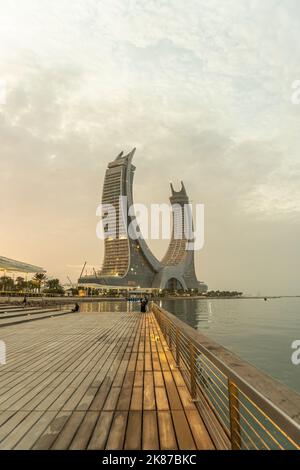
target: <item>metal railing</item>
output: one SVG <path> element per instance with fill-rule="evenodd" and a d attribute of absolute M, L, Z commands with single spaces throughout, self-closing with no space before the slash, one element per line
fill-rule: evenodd
<path fill-rule="evenodd" d="M 152 310 L 185 381 L 196 405 L 217 448 L 222 449 L 231 448 L 235 450 L 239 449 L 260 450 L 276 449 L 281 450 L 287 449 L 300 450 L 300 427 L 296 422 L 232 369 L 198 341 L 196 331 L 190 332 L 191 328 L 168 312 L 153 304 Z"/>

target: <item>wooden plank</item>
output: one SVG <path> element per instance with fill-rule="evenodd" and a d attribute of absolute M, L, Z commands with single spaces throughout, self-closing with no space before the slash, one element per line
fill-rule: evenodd
<path fill-rule="evenodd" d="M 126 450 L 141 450 L 142 432 L 142 411 L 130 411 L 129 413 L 124 448 Z"/>
<path fill-rule="evenodd" d="M 138 359 L 137 362 L 136 367 L 136 371 L 138 371 L 139 372 L 144 370 L 144 361 L 140 359 Z"/>
<path fill-rule="evenodd" d="M 71 443 L 69 447 L 70 450 L 83 450 L 87 448 L 90 438 L 92 434 L 97 421 L 99 417 L 99 413 L 92 411 L 88 411 L 85 416 L 81 424 L 78 429 L 76 434 Z"/>
<path fill-rule="evenodd" d="M 153 368 L 154 371 L 160 371 L 161 369 L 158 353 L 155 351 L 156 352 L 152 352 L 152 356 Z"/>
<path fill-rule="evenodd" d="M 121 391 L 121 387 L 112 387 L 108 395 L 104 405 L 103 408 L 104 411 L 112 411 L 116 409 L 116 407 L 119 397 Z"/>
<path fill-rule="evenodd" d="M 143 416 L 143 422 L 142 445 L 142 450 L 158 450 L 159 448 L 158 428 L 157 423 L 157 415 L 156 411 L 144 411 Z"/>
<path fill-rule="evenodd" d="M 128 365 L 127 372 L 134 372 L 136 367 L 137 355 L 137 353 L 133 352 L 131 352 L 130 360 Z M 130 350 L 132 351 L 132 347 L 134 346 L 130 346 Z"/>
<path fill-rule="evenodd" d="M 186 414 L 193 436 L 195 442 L 198 450 L 214 450 L 215 448 L 210 437 L 202 419 L 201 418 L 197 410 L 186 410 Z"/>
<path fill-rule="evenodd" d="M 98 411 L 102 410 L 102 408 L 106 400 L 110 390 L 111 386 L 111 379 L 107 378 L 106 378 L 103 382 L 96 395 L 90 407 L 90 410 L 94 411 Z"/>
<path fill-rule="evenodd" d="M 143 387 L 144 377 L 143 371 L 143 367 L 140 369 L 138 369 L 138 367 L 139 363 L 137 361 L 137 368 L 135 372 L 134 385 L 134 387 Z"/>
<path fill-rule="evenodd" d="M 170 407 L 173 410 L 178 410 L 182 409 L 182 404 L 174 381 L 172 375 L 172 373 L 168 371 L 163 371 L 163 374 L 167 391 Z"/>
<path fill-rule="evenodd" d="M 127 352 L 122 360 L 119 368 L 114 381 L 114 385 L 117 386 L 122 386 L 122 385 L 125 375 L 129 360 L 128 354 Z"/>
<path fill-rule="evenodd" d="M 144 379 L 144 398 L 143 409 L 146 410 L 155 410 L 156 408 L 155 399 L 154 386 L 153 377 L 153 373 L 151 372 L 145 372 Z"/>
<path fill-rule="evenodd" d="M 25 398 L 25 404 L 26 402 L 26 398 L 28 394 L 31 390 L 34 390 L 41 385 L 45 379 L 47 384 L 47 377 L 49 382 L 50 372 L 43 372 L 36 375 L 30 382 L 27 387 L 27 382 L 24 383 L 22 388 L 21 386 L 16 394 L 14 390 L 13 390 L 6 393 L 1 396 L 0 410 L 13 409 L 12 407 L 15 402 L 19 403 L 18 404 L 18 409 L 20 409 L 20 400 Z"/>
<path fill-rule="evenodd" d="M 77 430 L 82 422 L 86 412 L 80 411 L 72 411 L 71 415 L 66 424 L 51 447 L 51 449 L 56 450 L 67 450 L 70 445 Z"/>
<path fill-rule="evenodd" d="M 30 412 L 25 418 L 12 432 L 1 441 L 0 448 L 2 450 L 8 450 L 14 448 L 16 445 L 22 438 L 38 420 L 41 416 L 43 412 Z"/>
<path fill-rule="evenodd" d="M 181 386 L 183 387 L 177 387 L 177 389 L 181 399 L 183 407 L 186 410 L 196 410 L 196 408 L 194 402 L 193 402 L 190 394 L 186 386 Z"/>
<path fill-rule="evenodd" d="M 123 446 L 127 422 L 128 412 L 124 411 L 117 411 L 114 416 L 107 442 L 106 446 L 106 450 L 118 450 L 123 449 Z"/>
<path fill-rule="evenodd" d="M 170 411 L 160 411 L 156 414 L 158 414 L 158 422 L 159 432 L 160 446 L 161 450 L 178 450 L 176 439 L 172 418 Z"/>
<path fill-rule="evenodd" d="M 125 376 L 117 406 L 118 411 L 119 410 L 128 410 L 130 405 L 132 391 L 134 380 L 134 371 L 127 371 Z"/>
<path fill-rule="evenodd" d="M 48 374 L 46 377 L 44 374 L 40 374 L 38 381 L 33 381 L 32 385 L 28 388 L 24 388 L 17 396 L 18 397 L 16 400 L 16 395 L 14 395 L 7 400 L 2 404 L 1 403 L 0 409 L 12 409 L 16 410 L 23 409 L 30 409 L 25 406 L 46 388 L 51 387 L 51 383 L 57 378 L 57 372 Z"/>
<path fill-rule="evenodd" d="M 11 417 L 1 426 L 0 431 L 0 442 L 2 442 L 5 438 L 12 431 L 28 416 L 29 412 L 25 411 L 20 411 L 16 412 L 13 412 Z M 0 443 L 0 447 L 1 449 L 1 445 Z"/>
<path fill-rule="evenodd" d="M 169 369 L 169 365 L 164 351 L 158 353 L 161 366 L 161 369 L 164 371 L 168 371 Z"/>
<path fill-rule="evenodd" d="M 1 412 L 0 417 L 0 427 L 2 427 L 4 423 L 8 421 L 15 413 L 15 411 L 8 410 L 4 412 Z"/>
<path fill-rule="evenodd" d="M 174 370 L 172 373 L 173 377 L 177 387 L 182 387 L 186 386 L 185 382 L 181 373 L 179 370 Z"/>
<path fill-rule="evenodd" d="M 169 404 L 166 391 L 164 387 L 155 387 L 156 402 L 157 410 L 169 410 Z"/>
<path fill-rule="evenodd" d="M 182 450 L 196 450 L 196 446 L 187 420 L 185 414 L 183 410 L 172 410 L 172 416 L 176 435 L 179 449 Z"/>
<path fill-rule="evenodd" d="M 54 419 L 57 412 L 52 411 L 48 411 L 43 414 L 40 418 L 26 434 L 13 449 L 18 450 L 27 450 L 32 448 L 40 435 L 44 432 L 47 427 Z"/>
<path fill-rule="evenodd" d="M 72 412 L 59 412 L 47 428 L 40 436 L 36 435 L 37 439 L 33 447 L 34 450 L 46 450 L 50 449 L 56 439 L 65 425 L 69 418 Z"/>
<path fill-rule="evenodd" d="M 26 402 L 22 407 L 28 409 L 26 410 L 47 411 L 49 407 L 44 405 L 50 402 L 49 401 L 55 392 L 56 388 L 57 389 L 63 384 L 64 386 L 64 380 L 67 376 L 67 373 L 62 372 L 55 376 L 55 377 L 49 384 L 48 380 L 48 385 L 44 382 L 37 393 L 35 393 L 33 397 L 28 396 Z M 57 411 L 56 409 L 51 411 Z M 35 388 L 35 392 L 37 391 Z M 20 401 L 19 404 L 20 407 Z"/>
<path fill-rule="evenodd" d="M 63 408 L 67 410 L 72 409 L 80 402 L 80 398 L 83 399 L 87 392 L 88 385 L 93 379 L 95 375 L 90 375 L 94 372 L 90 372 L 92 373 L 88 374 L 77 388 Z M 120 383 L 121 379 L 124 375 L 128 362 L 126 358 L 125 360 L 122 360 L 115 379 L 114 382 L 116 386 Z M 88 396 L 87 399 L 83 404 L 89 405 L 90 402 L 92 402 L 93 407 L 95 403 L 93 400 L 94 393 L 90 400 Z M 80 404 L 78 409 L 82 408 L 86 408 L 86 406 L 80 406 Z M 110 389 L 110 382 L 109 387 Z"/>
<path fill-rule="evenodd" d="M 166 384 L 164 384 L 164 379 L 162 374 L 161 371 L 154 371 L 154 379 L 155 387 L 162 387 Z"/>
<path fill-rule="evenodd" d="M 143 388 L 141 387 L 134 387 L 132 391 L 131 402 L 130 409 L 133 411 L 142 411 L 143 407 Z"/>
<path fill-rule="evenodd" d="M 48 391 L 48 395 L 43 399 L 40 402 L 36 407 L 37 410 L 45 410 L 60 411 L 66 401 L 66 400 L 69 395 L 75 389 L 70 386 L 70 382 L 71 384 L 76 376 L 76 373 L 72 373 L 63 378 L 61 383 L 56 387 Z"/>
<path fill-rule="evenodd" d="M 165 350 L 165 354 L 170 368 L 172 370 L 177 370 L 177 365 L 172 353 L 171 350 Z"/>
<path fill-rule="evenodd" d="M 88 450 L 101 450 L 105 449 L 105 446 L 110 429 L 113 418 L 113 411 L 103 411 L 100 415 L 95 427 L 90 441 L 88 445 Z"/>
<path fill-rule="evenodd" d="M 145 371 L 152 371 L 152 361 L 151 354 L 149 353 L 145 353 Z"/>

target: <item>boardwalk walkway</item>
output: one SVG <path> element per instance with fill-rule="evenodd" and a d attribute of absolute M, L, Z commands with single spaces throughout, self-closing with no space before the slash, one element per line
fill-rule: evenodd
<path fill-rule="evenodd" d="M 153 314 L 149 313 L 122 312 L 118 313 L 77 313 L 4 327 L 0 329 L 0 340 L 5 341 L 7 349 L 7 364 L 0 366 L 0 449 L 155 449 L 169 450 L 176 449 L 213 449 L 213 444 L 165 341 Z"/>

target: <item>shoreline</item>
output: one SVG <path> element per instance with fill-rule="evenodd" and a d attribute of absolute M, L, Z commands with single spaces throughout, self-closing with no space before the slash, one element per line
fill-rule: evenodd
<path fill-rule="evenodd" d="M 35 296 L 31 297 L 27 296 L 28 301 L 33 303 L 38 302 L 49 302 L 65 304 L 77 302 L 80 303 L 112 302 L 138 302 L 139 298 L 130 298 L 135 300 L 133 300 L 123 297 L 100 297 L 96 296 L 90 297 L 78 297 L 74 296 L 66 297 L 45 297 L 43 296 L 39 297 Z M 300 295 L 288 296 L 281 295 L 283 296 L 255 296 L 227 297 L 217 297 L 195 296 L 192 297 L 182 296 L 149 297 L 149 301 L 157 302 L 162 301 L 168 301 L 185 300 L 189 301 L 208 300 L 264 300 L 271 300 L 293 298 L 300 298 Z M 12 297 L 0 297 L 0 304 L 5 302 L 22 303 L 22 296 Z"/>
<path fill-rule="evenodd" d="M 213 297 L 207 296 L 195 296 L 191 297 L 179 296 L 171 296 L 160 298 L 156 298 L 155 300 L 159 299 L 162 300 L 195 300 L 255 300 L 259 299 L 260 300 L 269 299 L 294 298 L 300 298 L 300 295 L 288 296 L 282 295 L 280 296 L 252 296 L 230 297 L 224 297 L 218 296 L 220 297 L 211 296 Z"/>

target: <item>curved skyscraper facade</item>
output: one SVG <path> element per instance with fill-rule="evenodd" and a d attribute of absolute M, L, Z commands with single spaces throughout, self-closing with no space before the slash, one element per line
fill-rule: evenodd
<path fill-rule="evenodd" d="M 197 280 L 194 264 L 194 251 L 186 249 L 189 239 L 183 231 L 184 209 L 189 202 L 183 183 L 180 191 L 176 192 L 171 184 L 172 194 L 170 200 L 173 211 L 173 224 L 171 240 L 168 249 L 161 262 L 153 255 L 146 242 L 141 236 L 137 237 L 130 236 L 129 226 L 135 226 L 135 232 L 141 234 L 134 214 L 128 210 L 133 204 L 132 192 L 135 166 L 131 163 L 136 149 L 126 155 L 122 153 L 108 165 L 105 176 L 102 195 L 103 221 L 105 252 L 102 268 L 91 276 L 82 276 L 79 280 L 80 285 L 96 285 L 110 287 L 126 287 L 168 289 L 174 290 L 179 289 L 187 290 L 192 289 L 203 291 L 207 289 L 206 285 Z M 192 220 L 190 216 L 190 223 L 192 229 Z M 113 207 L 113 213 L 108 209 Z M 178 236 L 181 230 L 183 236 Z M 113 226 L 113 235 L 110 231 Z"/>

